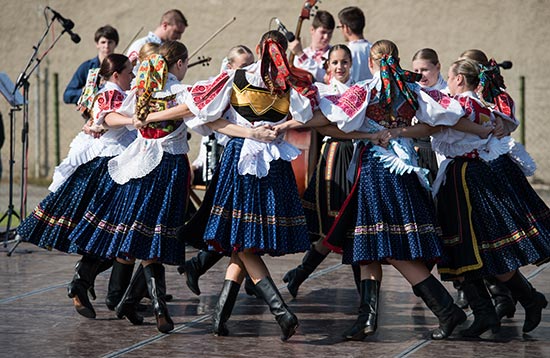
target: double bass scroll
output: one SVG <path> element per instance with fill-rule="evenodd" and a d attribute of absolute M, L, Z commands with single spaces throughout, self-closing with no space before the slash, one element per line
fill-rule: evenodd
<path fill-rule="evenodd" d="M 286 141 L 292 144 L 303 152 L 294 160 L 291 163 L 296 180 L 300 196 L 302 196 L 314 171 L 320 149 L 320 143 L 317 132 L 308 128 L 294 129 L 287 131 L 285 138 Z M 306 0 L 301 10 L 295 33 L 295 37 L 299 39 L 303 20 L 309 19 L 314 8 L 318 1 L 314 0 Z M 289 58 L 289 64 L 293 67 L 294 55 L 291 51 Z"/>

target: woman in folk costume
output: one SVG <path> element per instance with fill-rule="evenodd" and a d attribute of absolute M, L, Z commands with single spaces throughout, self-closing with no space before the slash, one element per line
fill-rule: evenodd
<path fill-rule="evenodd" d="M 178 266 L 178 272 L 181 274 L 185 273 L 186 284 L 191 291 L 196 295 L 200 295 L 199 279 L 205 273 L 226 255 L 215 251 L 209 251 L 203 248 L 193 257 L 187 260 L 184 265 Z M 221 67 L 221 72 L 226 71 L 232 72 L 238 69 L 244 68 L 253 64 L 255 60 L 253 52 L 247 47 L 243 45 L 238 45 L 231 48 L 228 52 L 227 56 L 223 59 Z M 204 153 L 204 157 L 206 160 L 206 147 L 204 144 L 204 140 L 212 142 L 210 138 L 215 138 L 215 148 L 211 148 L 212 152 L 218 148 L 223 148 L 223 144 L 226 144 L 228 137 L 214 133 L 209 136 L 204 136 L 201 145 L 200 151 Z M 244 284 L 245 290 L 248 295 L 255 295 L 254 288 L 254 283 L 247 277 Z M 203 162 L 203 174 L 210 176 L 208 180 L 215 180 L 214 170 L 207 174 L 208 168 Z M 218 160 L 214 163 L 209 163 L 208 167 L 218 168 Z M 205 206 L 201 210 L 211 210 Z M 200 213 L 198 217 L 207 216 Z M 202 237 L 197 238 L 202 241 Z M 204 244 L 201 241 L 200 246 Z M 193 221 L 190 225 L 194 225 Z M 195 244 L 194 246 L 201 247 Z"/>
<path fill-rule="evenodd" d="M 177 265 L 184 263 L 185 245 L 176 237 L 176 231 L 183 223 L 187 205 L 189 186 L 189 173 L 187 128 L 182 119 L 172 121 L 140 122 L 138 138 L 123 153 L 109 162 L 109 173 L 113 181 L 119 184 L 116 189 L 93 201 L 80 224 L 76 227 L 72 235 L 73 243 L 86 252 L 106 258 L 115 258 L 120 261 L 132 262 L 140 258 L 143 269 L 137 271 L 116 311 L 119 318 L 126 317 L 134 324 L 141 324 L 144 318 L 136 313 L 135 306 L 143 296 L 142 277 L 137 275 L 144 274 L 148 293 L 151 298 L 158 330 L 164 333 L 174 329 L 165 300 L 166 290 L 164 264 Z M 136 82 L 138 90 L 136 113 L 138 119 L 145 119 L 148 113 L 172 107 L 184 102 L 188 87 L 180 83 L 186 73 L 188 60 L 187 48 L 180 42 L 170 41 L 162 44 L 159 49 L 159 55 L 153 55 L 140 65 Z"/>
<path fill-rule="evenodd" d="M 484 52 L 477 49 L 471 49 L 463 52 L 458 59 L 467 58 L 478 62 L 479 66 L 483 71 L 484 75 L 480 77 L 480 84 L 476 90 L 478 97 L 485 105 L 498 111 L 499 115 L 495 116 L 496 124 L 503 129 L 502 136 L 509 135 L 511 131 L 515 130 L 519 123 L 514 114 L 515 108 L 513 100 L 505 90 L 505 86 L 496 61 L 491 60 L 491 64 Z M 516 310 L 516 302 L 507 287 L 493 276 L 486 276 L 484 280 L 493 300 L 497 314 L 500 320 L 505 317 L 512 318 Z M 533 175 L 536 168 L 535 162 L 529 159 L 529 162 L 525 162 L 520 165 L 524 168 L 525 175 Z M 511 142 L 514 151 L 520 150 L 524 151 L 523 147 L 520 143 Z M 502 158 L 489 162 L 492 163 L 507 163 L 503 156 Z M 521 157 L 529 158 L 528 154 Z M 506 129 L 503 128 L 506 123 Z"/>
<path fill-rule="evenodd" d="M 413 71 L 422 75 L 418 83 L 425 91 L 442 91 L 446 94 L 447 84 L 441 73 L 441 65 L 439 61 L 437 52 L 429 48 L 423 48 L 415 53 L 412 59 L 412 65 Z M 438 161 L 444 160 L 444 157 L 437 158 L 431 147 L 430 141 L 430 137 L 415 138 L 414 143 L 418 154 L 419 166 L 425 168 L 429 169 L 428 178 L 431 184 L 437 175 L 438 167 Z"/>
<path fill-rule="evenodd" d="M 218 179 L 214 186 L 212 182 L 208 190 L 213 192 L 213 201 L 203 238 L 209 249 L 230 255 L 230 262 L 226 272 L 225 281 L 213 314 L 213 334 L 218 335 L 228 335 L 226 324 L 234 305 L 246 271 L 255 284 L 255 291 L 268 305 L 282 331 L 281 339 L 285 341 L 294 334 L 298 325 L 298 320 L 285 303 L 271 277 L 261 255 L 266 254 L 275 256 L 306 251 L 309 245 L 306 223 L 290 161 L 298 156 L 299 150 L 282 140 L 272 126 L 287 120 L 290 113 L 294 119 L 303 123 L 312 120 L 314 107 L 318 99 L 316 89 L 311 83 L 309 76 L 302 71 L 290 68 L 285 57 L 287 42 L 283 34 L 277 31 L 269 31 L 262 36 L 257 52 L 261 59 L 255 66 L 230 72 L 223 72 L 213 80 L 195 84 L 187 102 L 189 109 L 197 116 L 188 124 L 193 128 L 206 127 L 230 137 L 220 162 Z M 227 119 L 220 119 L 225 112 Z"/>
<path fill-rule="evenodd" d="M 541 320 L 542 311 L 548 304 L 543 294 L 535 290 L 518 269 L 524 265 L 542 263 L 550 258 L 550 210 L 536 194 L 527 181 L 524 173 L 530 165 L 521 169 L 521 163 L 533 163 L 525 151 L 513 150 L 513 141 L 506 134 L 506 125 L 492 129 L 497 124 L 495 114 L 502 118 L 507 117 L 484 106 L 475 93 L 479 82 L 480 70 L 477 62 L 467 59 L 462 59 L 452 64 L 449 70 L 448 86 L 451 94 L 457 98 L 465 110 L 468 119 L 482 129 L 480 138 L 450 129 L 445 129 L 433 135 L 433 148 L 448 157 L 442 164 L 433 189 L 438 203 L 438 214 L 443 233 L 443 242 L 447 260 L 438 266 L 443 279 L 460 279 L 475 318 L 473 324 L 461 333 L 468 337 L 476 337 L 490 329 L 496 333 L 501 323 L 482 279 L 493 275 L 510 290 L 514 299 L 518 300 L 525 310 L 524 333 L 529 332 L 538 326 Z"/>
<path fill-rule="evenodd" d="M 432 90 L 442 91 L 447 94 L 447 84 L 441 73 L 441 64 L 436 51 L 430 48 L 424 48 L 419 50 L 413 55 L 412 62 L 412 67 L 413 71 L 422 75 L 418 83 L 425 91 L 434 91 Z M 415 138 L 414 141 L 415 148 L 418 154 L 418 165 L 429 170 L 428 177 L 431 184 L 434 181 L 438 171 L 439 164 L 446 158 L 442 155 L 434 152 L 431 146 L 431 138 L 429 136 L 421 138 Z M 456 303 L 461 308 L 468 308 L 468 303 L 463 291 L 460 286 L 460 281 L 453 281 L 453 285 L 457 291 L 457 296 Z"/>
<path fill-rule="evenodd" d="M 92 72 L 87 81 L 82 103 L 83 112 L 89 119 L 85 127 L 96 132 L 88 134 L 80 132 L 72 142 L 68 156 L 56 167 L 52 183 L 49 188 L 51 192 L 33 211 L 18 228 L 17 232 L 24 240 L 46 249 L 55 249 L 65 252 L 77 252 L 69 239 L 69 235 L 83 216 L 93 197 L 107 191 L 113 186 L 108 179 L 107 164 L 110 159 L 119 154 L 137 137 L 131 119 L 121 121 L 116 118 L 116 112 L 131 114 L 134 109 L 133 96 L 127 94 L 133 77 L 132 67 L 127 57 L 119 54 L 110 54 L 102 63 L 100 68 Z M 96 275 L 112 266 L 111 260 L 103 260 L 97 256 L 85 254 L 75 267 L 75 275 L 68 287 L 68 295 L 72 298 L 77 312 L 88 318 L 95 318 L 96 313 L 88 297 L 88 290 L 95 300 L 93 287 Z M 107 300 L 115 300 L 116 292 L 110 289 Z M 105 82 L 103 88 L 98 91 L 99 81 Z M 131 270 L 125 284 L 131 276 Z"/>
<path fill-rule="evenodd" d="M 464 113 L 457 102 L 439 92 L 435 98 L 415 84 L 419 76 L 401 69 L 398 63 L 399 59 L 397 46 L 389 40 L 381 40 L 372 45 L 369 62 L 373 78 L 350 87 L 337 101 L 333 102 L 326 98 L 321 100 L 320 108 L 330 121 L 336 123 L 342 131 L 382 132 L 389 129 L 393 131 L 389 146 L 385 148 L 369 141 L 360 141 L 352 166 L 356 175 L 353 187 L 324 243 L 338 252 L 343 252 L 343 264 L 359 263 L 361 268 L 360 300 L 359 315 L 355 323 L 344 335 L 347 339 L 360 340 L 376 332 L 380 283 L 382 276 L 380 263 L 390 263 L 407 279 L 416 295 L 421 297 L 439 320 L 439 328 L 432 332 L 432 339 L 443 339 L 451 335 L 455 327 L 466 320 L 466 314 L 453 303 L 453 299 L 442 284 L 430 274 L 426 264 L 439 261 L 443 255 L 433 205 L 428 190 L 427 170 L 419 167 L 411 138 L 428 135 L 435 130 L 435 126 L 455 125 Z M 419 123 L 411 126 L 413 117 L 417 118 Z M 350 238 L 348 234 L 350 229 L 354 232 Z"/>
<path fill-rule="evenodd" d="M 293 297 L 296 297 L 300 286 L 313 272 L 329 254 L 330 249 L 323 244 L 323 240 L 350 191 L 352 183 L 347 179 L 347 173 L 353 152 L 353 143 L 351 139 L 332 137 L 328 134 L 324 139 L 319 160 L 302 199 L 312 247 L 306 253 L 300 265 L 284 274 L 283 281 L 288 283 L 287 288 Z M 325 65 L 329 83 L 315 82 L 321 98 L 329 96 L 336 98 L 344 93 L 353 84 L 351 79 L 352 57 L 350 49 L 345 45 L 337 44 L 328 51 L 328 58 Z M 357 265 L 353 265 L 357 286 L 360 279 Z M 328 127 L 316 128 L 320 132 L 332 128 Z"/>

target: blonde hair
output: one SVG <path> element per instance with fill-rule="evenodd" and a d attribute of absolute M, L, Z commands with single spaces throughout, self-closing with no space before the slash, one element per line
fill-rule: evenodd
<path fill-rule="evenodd" d="M 253 59 L 254 58 L 254 54 L 253 53 L 247 46 L 243 45 L 239 45 L 232 47 L 229 51 L 226 57 L 229 64 L 233 64 L 236 58 L 241 55 L 246 54 L 251 55 Z"/>
<path fill-rule="evenodd" d="M 411 61 L 419 60 L 423 60 L 428 61 L 434 65 L 435 65 L 439 64 L 439 60 L 438 55 L 436 51 L 430 48 L 425 48 L 418 50 L 414 55 Z"/>
<path fill-rule="evenodd" d="M 148 57 L 153 54 L 159 53 L 158 52 L 160 45 L 156 43 L 150 42 L 146 43 L 140 48 L 138 56 L 139 61 L 142 62 Z"/>
<path fill-rule="evenodd" d="M 464 58 L 456 61 L 451 65 L 450 69 L 454 75 L 459 75 L 459 74 L 463 76 L 467 85 L 470 89 L 474 89 L 478 86 L 480 79 L 479 80 L 480 73 L 480 69 L 477 61 L 468 58 Z"/>
<path fill-rule="evenodd" d="M 478 49 L 470 49 L 465 51 L 460 55 L 459 59 L 468 59 L 476 61 L 481 64 L 485 66 L 486 66 L 490 63 L 489 62 L 488 58 L 484 52 Z"/>
<path fill-rule="evenodd" d="M 379 40 L 374 43 L 371 48 L 370 53 L 371 59 L 379 64 L 381 59 L 385 55 L 392 56 L 399 63 L 399 52 L 396 44 L 389 40 Z"/>

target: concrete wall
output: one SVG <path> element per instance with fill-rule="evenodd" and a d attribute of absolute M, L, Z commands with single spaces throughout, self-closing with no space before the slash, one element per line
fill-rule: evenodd
<path fill-rule="evenodd" d="M 550 183 L 550 161 L 545 157 L 550 148 L 550 123 L 546 113 L 546 103 L 550 93 L 546 84 L 550 74 L 549 40 L 550 32 L 550 0 L 487 0 L 482 2 L 473 0 L 451 1 L 444 0 L 342 1 L 325 0 L 319 7 L 336 15 L 343 6 L 356 5 L 365 10 L 367 18 L 366 37 L 372 42 L 384 38 L 391 39 L 399 45 L 403 68 L 410 66 L 410 59 L 417 49 L 430 47 L 438 51 L 445 74 L 449 65 L 463 51 L 470 48 L 479 48 L 498 60 L 511 60 L 514 64 L 513 69 L 503 72 L 510 94 L 519 102 L 519 77 L 526 76 L 526 100 L 527 148 L 540 166 L 535 179 Z M 147 1 L 140 0 L 119 2 L 100 0 L 86 2 L 73 0 L 3 0 L 0 15 L 0 50 L 3 55 L 0 60 L 0 72 L 6 72 L 14 82 L 23 70 L 46 26 L 43 11 L 45 6 L 49 6 L 75 22 L 74 30 L 83 38 L 79 44 L 74 44 L 67 35 L 63 36 L 41 63 L 40 74 L 47 68 L 51 82 L 53 72 L 59 74 L 60 96 L 78 65 L 96 54 L 92 36 L 98 27 L 109 24 L 117 28 L 121 38 L 118 50 L 122 51 L 142 26 L 141 36 L 155 28 L 164 10 L 180 8 L 191 24 L 181 39 L 192 52 L 233 16 L 237 19 L 197 54 L 214 58 L 209 67 L 198 66 L 190 69 L 184 82 L 191 83 L 216 74 L 222 59 L 231 45 L 242 44 L 254 48 L 262 33 L 269 29 L 271 17 L 278 16 L 291 30 L 295 28 L 303 2 L 284 0 L 263 1 L 259 0 Z M 53 123 L 53 88 L 49 84 L 48 117 L 44 115 L 44 84 L 34 74 L 30 80 L 30 108 L 29 175 L 51 175 L 55 163 Z M 74 107 L 60 103 L 60 137 L 61 159 L 67 154 L 69 142 L 80 129 L 82 122 Z M 21 160 L 20 147 L 21 113 L 16 114 L 16 161 Z M 0 109 L 4 115 L 4 124 L 7 137 L 9 128 L 9 105 L 0 98 Z M 4 169 L 4 181 L 7 176 L 9 149 L 7 138 L 1 152 Z M 55 31 L 46 38 L 39 52 L 41 56 L 61 28 L 56 24 Z M 41 92 L 40 118 L 36 120 L 36 92 Z M 309 41 L 308 30 L 310 23 L 305 21 L 302 36 L 305 43 Z M 197 152 L 198 138 L 198 134 L 193 138 L 191 157 Z M 341 34 L 336 30 L 332 43 L 344 42 Z M 21 172 L 16 162 L 16 177 Z M 40 126 L 40 140 L 35 139 Z"/>

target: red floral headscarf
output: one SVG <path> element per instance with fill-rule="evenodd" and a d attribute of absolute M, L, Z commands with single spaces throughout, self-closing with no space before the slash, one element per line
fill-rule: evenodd
<path fill-rule="evenodd" d="M 317 89 L 313 84 L 312 75 L 307 71 L 290 66 L 286 58 L 285 53 L 280 44 L 272 39 L 268 39 L 263 43 L 261 66 L 261 75 L 264 82 L 267 87 L 272 93 L 280 95 L 286 91 L 290 87 L 294 89 L 302 95 L 308 97 L 314 109 L 318 106 L 318 94 Z"/>

